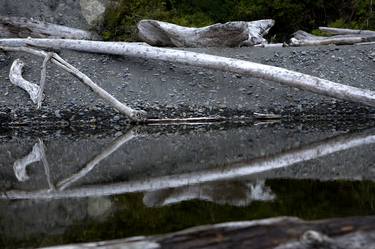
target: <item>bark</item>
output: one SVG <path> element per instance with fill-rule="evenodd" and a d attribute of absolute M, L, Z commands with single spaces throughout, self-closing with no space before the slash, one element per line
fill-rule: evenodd
<path fill-rule="evenodd" d="M 178 63 L 207 68 L 221 70 L 272 81 L 304 90 L 331 97 L 360 103 L 375 107 L 375 92 L 366 89 L 362 89 L 341 84 L 305 74 L 277 67 L 265 65 L 247 61 L 186 51 L 152 47 L 129 43 L 86 41 L 55 39 L 0 39 L 0 45 L 15 46 L 30 46 L 45 47 L 55 49 L 67 49 L 85 52 L 120 55 Z"/>
<path fill-rule="evenodd" d="M 14 17 L 0 16 L 0 37 L 17 38 L 15 37 L 25 38 L 29 37 L 40 38 L 52 38 L 75 39 L 83 39 L 85 40 L 98 39 L 97 35 L 91 32 L 79 29 L 63 26 L 45 22 L 29 19 L 22 17 Z"/>
<path fill-rule="evenodd" d="M 0 199 L 41 199 L 64 198 L 98 196 L 150 191 L 187 186 L 223 180 L 229 180 L 261 173 L 272 170 L 288 167 L 295 164 L 315 159 L 338 152 L 361 146 L 375 143 L 375 135 L 366 132 L 362 134 L 343 135 L 317 142 L 270 156 L 247 161 L 232 162 L 224 167 L 220 167 L 208 170 L 177 175 L 172 175 L 117 183 L 98 185 L 83 186 L 72 189 L 66 189 L 63 191 L 51 191 L 47 190 L 29 191 L 11 190 L 6 192 L 0 193 Z"/>
<path fill-rule="evenodd" d="M 244 22 L 240 21 L 236 22 L 229 22 L 222 24 L 221 23 L 199 28 L 190 28 L 164 22 L 153 20 L 143 20 L 138 23 L 138 35 L 141 40 L 151 45 L 156 46 L 189 47 L 226 47 L 251 46 L 267 42 L 262 36 L 266 35 L 274 24 L 274 20 L 262 20 L 251 22 Z"/>
<path fill-rule="evenodd" d="M 136 237 L 111 241 L 96 242 L 81 244 L 51 247 L 55 249 L 77 249 L 100 248 L 113 249 L 117 248 L 130 249 L 167 249 L 171 248 L 188 249 L 223 249 L 227 248 L 246 249 L 311 249 L 315 248 L 326 249 L 368 249 L 375 248 L 375 217 L 340 218 L 307 222 L 294 217 L 281 217 L 252 221 L 234 222 L 211 225 L 207 225 L 195 227 L 181 231 L 168 234 L 145 237 Z"/>

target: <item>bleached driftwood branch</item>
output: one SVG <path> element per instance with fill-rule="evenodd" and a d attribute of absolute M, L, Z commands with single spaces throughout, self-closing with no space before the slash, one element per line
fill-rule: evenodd
<path fill-rule="evenodd" d="M 316 36 L 308 33 L 304 31 L 298 31 L 293 34 L 293 36 L 290 40 L 289 45 L 292 46 L 307 46 L 330 45 L 332 44 L 337 45 L 351 45 L 361 43 L 371 42 L 375 41 L 375 32 L 372 36 L 370 35 L 366 35 L 358 33 L 348 34 L 343 34 L 332 36 L 327 37 L 321 36 Z"/>
<path fill-rule="evenodd" d="M 155 249 L 168 248 L 191 249 L 208 249 L 227 248 L 246 249 L 250 248 L 255 249 L 311 249 L 315 248 L 324 249 L 354 249 L 375 248 L 375 241 L 374 237 L 375 225 L 375 217 L 357 217 L 341 218 L 313 221 L 304 221 L 300 219 L 292 217 L 282 217 L 251 221 L 231 222 L 219 224 L 199 226 L 172 233 L 147 237 L 141 236 L 115 240 L 49 247 L 48 249 L 97 249 L 101 248 L 112 249 L 122 248 L 123 249 Z"/>
<path fill-rule="evenodd" d="M 136 121 L 144 121 L 146 118 L 146 112 L 139 110 L 135 110 L 122 103 L 110 94 L 96 84 L 86 75 L 64 60 L 58 55 L 55 53 L 48 53 L 43 51 L 30 48 L 25 46 L 17 47 L 12 47 L 0 46 L 0 50 L 8 51 L 13 52 L 24 52 L 43 57 L 45 58 L 45 62 L 50 59 L 55 64 L 76 77 L 83 83 L 89 87 L 99 96 L 108 102 L 116 109 L 120 112 L 128 116 L 131 120 Z M 12 83 L 18 85 L 29 93 L 34 103 L 37 103 L 39 96 L 41 99 L 42 92 L 39 86 L 26 81 L 23 79 L 21 74 L 22 72 L 23 63 L 17 59 L 11 69 L 11 73 L 10 74 Z M 43 75 L 44 66 L 43 65 L 42 74 L 42 80 L 46 78 Z"/>
<path fill-rule="evenodd" d="M 270 156 L 247 161 L 234 162 L 225 168 L 221 167 L 213 169 L 177 175 L 172 175 L 125 182 L 108 184 L 83 186 L 72 189 L 66 189 L 63 191 L 48 191 L 44 190 L 32 191 L 11 190 L 6 192 L 0 193 L 0 199 L 44 199 L 61 198 L 82 197 L 111 195 L 138 192 L 153 191 L 163 189 L 180 187 L 222 180 L 226 180 L 253 175 L 276 169 L 283 168 L 302 162 L 315 159 L 335 153 L 357 147 L 375 143 L 375 135 L 366 133 L 362 134 L 352 134 L 342 135 L 306 145 Z"/>
<path fill-rule="evenodd" d="M 97 39 L 98 37 L 97 35 L 91 32 L 79 29 L 63 26 L 45 22 L 29 19 L 23 17 L 7 16 L 0 16 L 0 37 L 14 38 L 18 37 L 23 38 L 29 37 L 40 38 L 53 38 L 76 39 L 82 39 L 86 40 Z"/>
<path fill-rule="evenodd" d="M 69 49 L 84 52 L 120 55 L 150 59 L 184 64 L 201 67 L 226 71 L 268 80 L 304 90 L 331 97 L 360 103 L 375 107 L 375 92 L 337 83 L 316 77 L 282 68 L 241 60 L 211 55 L 171 49 L 159 48 L 129 43 L 87 41 L 79 40 L 55 39 L 0 39 L 0 45 L 7 46 L 33 46 L 50 48 L 55 49 Z"/>
<path fill-rule="evenodd" d="M 370 36 L 375 36 L 375 31 L 367 30 L 346 29 L 339 28 L 323 27 L 319 27 L 319 31 L 320 30 L 327 33 L 335 35 L 353 35 Z"/>
<path fill-rule="evenodd" d="M 235 22 L 220 23 L 200 28 L 190 28 L 177 25 L 170 23 L 153 20 L 141 20 L 138 24 L 138 35 L 142 41 L 154 46 L 192 47 L 225 47 L 250 46 L 257 44 L 267 43 L 263 36 L 266 35 L 274 24 L 274 20 L 269 19 L 250 22 L 239 21 Z"/>
<path fill-rule="evenodd" d="M 13 63 L 10 69 L 9 76 L 11 83 L 21 88 L 26 91 L 29 95 L 32 102 L 36 104 L 38 101 L 38 97 L 40 92 L 40 88 L 39 86 L 24 79 L 22 75 L 24 66 L 25 66 L 24 62 L 19 59 L 16 59 Z"/>

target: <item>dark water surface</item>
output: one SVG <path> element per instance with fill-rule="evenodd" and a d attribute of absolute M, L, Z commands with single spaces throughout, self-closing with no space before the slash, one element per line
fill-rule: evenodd
<path fill-rule="evenodd" d="M 224 124 L 171 126 L 131 127 L 121 130 L 94 131 L 49 130 L 36 132 L 32 130 L 17 129 L 0 132 L 0 248 L 36 247 L 70 243 L 104 240 L 171 232 L 198 225 L 265 218 L 279 216 L 295 216 L 309 220 L 336 217 L 375 215 L 375 131 L 371 122 L 351 123 L 320 122 L 307 124 L 268 123 L 248 124 Z"/>

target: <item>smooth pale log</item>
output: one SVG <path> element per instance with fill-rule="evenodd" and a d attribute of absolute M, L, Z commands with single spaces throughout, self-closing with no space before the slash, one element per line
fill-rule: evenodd
<path fill-rule="evenodd" d="M 342 218 L 314 221 L 305 221 L 292 217 L 282 217 L 251 221 L 233 222 L 219 224 L 199 226 L 176 232 L 162 235 L 144 237 L 142 236 L 109 241 L 96 242 L 49 247 L 49 249 L 82 249 L 97 248 L 116 249 L 120 248 L 125 249 L 172 249 L 176 248 L 181 249 L 216 249 L 220 248 L 253 249 L 311 249 L 315 248 L 324 249 L 368 249 L 375 248 L 375 217 L 364 217 Z"/>
<path fill-rule="evenodd" d="M 289 45 L 292 46 L 309 46 L 330 45 L 352 45 L 358 43 L 371 42 L 375 40 L 375 36 L 373 37 L 328 37 L 323 39 L 319 38 L 315 40 L 309 39 L 303 40 L 299 40 L 295 38 L 291 38 Z"/>
<path fill-rule="evenodd" d="M 19 59 L 16 59 L 13 63 L 10 69 L 9 78 L 12 84 L 13 84 L 21 88 L 26 91 L 29 95 L 32 102 L 36 104 L 38 101 L 38 97 L 40 92 L 40 88 L 39 86 L 24 79 L 22 75 L 23 69 L 25 65 L 24 62 Z"/>
<path fill-rule="evenodd" d="M 6 16 L 0 16 L 0 37 L 15 38 L 17 37 L 22 38 L 30 37 L 39 38 L 53 38 L 76 39 L 85 39 L 89 40 L 94 39 L 98 39 L 97 35 L 91 32 L 83 30 L 50 23 L 35 20 L 22 17 Z"/>
<path fill-rule="evenodd" d="M 295 164 L 323 157 L 338 152 L 361 146 L 363 146 L 375 143 L 375 135 L 366 133 L 361 134 L 356 134 L 342 135 L 313 143 L 296 148 L 270 156 L 247 161 L 232 162 L 225 167 L 221 167 L 195 172 L 176 175 L 170 175 L 116 183 L 97 185 L 82 186 L 62 191 L 39 190 L 34 191 L 11 190 L 1 193 L 0 191 L 0 199 L 46 199 L 63 198 L 100 196 L 139 192 L 145 192 L 171 188 L 176 188 L 186 186 L 191 186 L 197 184 L 241 178 L 273 170 L 288 167 Z"/>
<path fill-rule="evenodd" d="M 278 67 L 272 66 L 241 60 L 193 52 L 153 47 L 130 43 L 89 41 L 79 40 L 55 39 L 0 39 L 0 45 L 11 46 L 33 46 L 57 49 L 69 49 L 84 52 L 108 54 L 120 55 L 178 63 L 236 73 L 257 78 L 273 81 L 289 86 L 331 97 L 361 103 L 370 106 L 375 107 L 375 92 L 370 90 L 358 88 L 333 82 L 328 80 Z"/>
<path fill-rule="evenodd" d="M 170 23 L 153 20 L 142 20 L 137 24 L 139 38 L 143 41 L 151 45 L 156 46 L 190 47 L 227 47 L 250 46 L 257 44 L 266 43 L 266 40 L 262 37 L 267 34 L 272 26 L 274 25 L 274 21 L 269 19 L 270 20 L 262 20 L 251 22 L 235 21 L 237 22 L 229 22 L 222 24 L 220 23 L 200 28 L 195 28 L 185 27 Z"/>
<path fill-rule="evenodd" d="M 346 29 L 339 28 L 323 27 L 319 27 L 319 31 L 320 30 L 327 33 L 335 35 L 356 35 L 371 36 L 375 36 L 375 31 L 367 30 Z"/>

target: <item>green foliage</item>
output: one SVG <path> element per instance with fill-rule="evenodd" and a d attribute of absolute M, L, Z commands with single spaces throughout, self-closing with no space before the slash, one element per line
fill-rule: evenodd
<path fill-rule="evenodd" d="M 278 40 L 285 40 L 287 36 L 300 29 L 310 31 L 320 26 L 327 26 L 351 28 L 366 29 L 375 29 L 375 11 L 372 5 L 372 0 L 294 0 L 154 0 L 150 1 L 144 0 L 113 0 L 112 6 L 106 12 L 103 32 L 102 33 L 105 40 L 129 40 L 133 41 L 137 39 L 136 31 L 136 23 L 142 19 L 153 19 L 171 22 L 185 26 L 193 26 L 198 27 L 220 22 L 224 22 L 238 20 L 248 21 L 267 18 L 271 18 L 276 20 L 276 25 L 272 30 L 271 36 L 276 35 Z"/>

